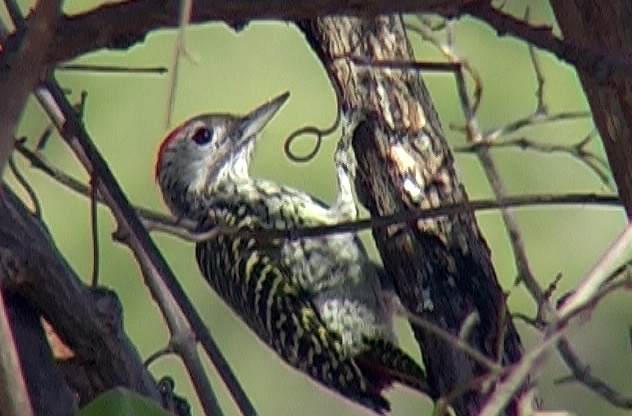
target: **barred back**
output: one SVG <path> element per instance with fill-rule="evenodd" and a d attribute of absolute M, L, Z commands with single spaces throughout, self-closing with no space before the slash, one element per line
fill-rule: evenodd
<path fill-rule="evenodd" d="M 264 246 L 253 238 L 232 237 L 221 235 L 216 238 L 196 245 L 196 255 L 199 267 L 210 284 L 229 305 L 256 333 L 265 343 L 272 347 L 283 360 L 325 385 L 380 413 L 389 410 L 389 403 L 380 394 L 381 387 L 372 385 L 366 378 L 352 359 L 344 354 L 339 334 L 331 331 L 325 326 L 311 300 L 311 295 L 292 283 L 292 275 L 274 257 L 279 249 L 280 241 L 268 242 Z M 212 227 L 220 217 L 223 224 L 251 231 L 265 229 L 258 218 L 248 213 L 248 207 L 243 206 L 238 217 L 228 210 L 217 207 L 211 210 L 208 220 L 200 224 L 204 228 Z"/>

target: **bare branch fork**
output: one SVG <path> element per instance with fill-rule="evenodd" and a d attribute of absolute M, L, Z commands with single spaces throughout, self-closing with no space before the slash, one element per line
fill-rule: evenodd
<path fill-rule="evenodd" d="M 604 290 L 602 277 L 594 278 L 595 274 L 603 273 L 603 269 L 590 275 L 586 278 L 590 283 L 583 284 L 578 292 L 573 295 L 578 296 L 579 292 L 582 296 L 578 297 L 569 297 L 557 310 L 552 312 L 553 316 L 547 316 L 547 320 L 552 320 L 546 331 L 553 331 L 552 335 L 547 334 L 546 342 L 548 346 L 555 345 L 555 337 L 559 337 L 558 350 L 564 339 L 560 337 L 563 337 L 562 330 L 558 330 L 558 326 L 562 326 L 564 331 L 568 325 L 562 325 L 555 322 L 556 318 L 555 314 L 559 315 L 558 318 L 562 316 L 566 306 L 573 299 L 576 304 L 573 314 L 569 312 L 569 317 L 575 315 L 575 312 L 580 310 L 584 307 L 590 306 L 576 306 L 579 305 L 589 305 L 592 307 L 600 297 Z M 535 367 L 542 354 L 545 352 L 545 348 L 541 350 L 531 352 L 524 357 L 512 372 L 510 377 L 505 384 L 501 385 L 494 396 L 487 404 L 486 410 L 494 411 L 494 406 L 504 407 L 504 403 L 500 402 L 506 398 L 502 398 L 501 401 L 495 401 L 501 394 L 507 394 L 521 384 L 526 373 Z M 429 214 L 426 218 L 423 210 L 419 212 L 413 211 L 407 212 L 408 216 L 399 218 L 391 218 L 387 215 L 376 216 L 377 221 L 384 220 L 383 224 L 376 224 L 372 220 L 360 225 L 349 225 L 351 231 L 370 227 L 375 228 L 386 227 L 403 222 L 407 223 L 414 219 L 423 219 L 435 218 L 436 215 L 442 215 L 468 213 L 472 213 L 471 203 L 458 203 L 453 207 L 454 211 L 439 211 L 445 207 L 440 207 L 436 212 Z M 484 165 L 488 167 L 488 172 L 493 186 L 495 180 L 500 178 L 493 165 L 493 161 L 489 157 L 485 160 L 484 150 L 480 150 L 489 146 L 478 144 L 471 140 L 471 149 L 477 153 L 481 159 Z M 606 59 L 603 67 L 593 68 L 595 67 L 584 67 L 585 70 L 590 71 L 598 75 L 606 73 L 612 69 L 624 72 L 628 71 L 627 62 L 621 62 L 616 60 L 610 60 Z M 521 246 L 520 242 L 512 237 L 512 242 L 514 245 L 514 251 L 518 259 L 518 268 L 521 272 L 522 277 L 529 277 L 530 273 L 528 270 L 528 263 L 526 263 L 526 255 L 522 260 L 520 254 L 524 254 L 524 250 Z M 315 235 L 309 233 L 338 232 L 346 230 L 345 228 L 337 229 L 332 228 L 331 230 L 311 230 L 313 229 L 294 231 L 290 231 L 290 235 L 280 233 L 278 236 L 283 237 L 298 238 L 302 236 Z M 465 102 L 464 106 L 464 110 L 468 116 L 468 127 L 471 127 L 470 123 L 474 123 L 476 128 L 477 127 L 474 121 L 476 103 Z M 501 185 L 493 187 L 502 202 L 494 207 L 502 206 L 503 207 L 513 206 L 509 204 L 505 204 L 507 199 L 506 194 L 502 188 L 502 182 L 495 181 Z M 624 235 L 621 239 L 622 241 L 611 250 L 609 257 L 615 257 L 620 248 L 629 242 L 629 238 Z M 537 287 L 531 287 L 531 291 L 536 293 L 536 298 L 548 303 L 548 297 L 543 294 L 541 289 Z M 111 190 L 116 188 L 108 188 L 108 184 L 102 184 L 100 175 L 97 180 L 99 187 Z M 82 132 L 76 126 L 72 126 L 69 130 L 64 132 L 71 135 L 77 131 Z M 90 159 L 91 155 L 82 148 L 79 152 L 83 152 L 84 159 Z M 123 232 L 117 235 L 124 239 L 129 237 Z M 170 327 L 181 325 L 174 321 L 170 321 Z M 130 214 L 131 210 L 120 209 L 123 214 Z M 130 208 L 124 199 L 121 205 L 125 208 Z M 487 134 L 478 130 L 477 138 Z M 509 229 L 511 224 L 510 218 L 505 218 Z M 94 166 L 90 166 L 88 170 L 93 171 Z M 506 128 L 503 133 L 506 133 L 511 128 Z M 477 132 L 474 128 L 468 132 Z M 88 160 L 88 165 L 92 164 L 92 160 Z M 516 228 L 515 230 L 518 236 L 520 235 Z M 66 117 L 73 115 L 70 112 Z M 119 229 L 124 231 L 124 226 Z M 509 383 L 512 379 L 514 384 Z M 199 389 L 204 389 L 202 385 Z M 204 2 L 195 2 L 199 4 Z M 548 30 L 544 27 L 544 31 Z M 96 169 L 97 173 L 100 170 Z M 133 213 L 131 218 L 134 218 Z M 388 222 L 387 219 L 393 222 Z M 268 238 L 271 236 L 268 233 Z M 610 201 L 615 202 L 614 199 Z M 115 205 L 114 210 L 117 209 Z M 141 223 L 136 224 L 131 225 L 137 225 Z M 352 227 L 358 227 L 357 229 Z M 300 234 L 304 232 L 306 234 Z M 206 239 L 208 236 L 204 236 Z M 141 245 L 143 241 L 140 241 Z M 573 367 L 569 364 L 572 369 Z"/>
<path fill-rule="evenodd" d="M 249 231 L 234 229 L 230 227 L 219 228 L 212 232 L 199 232 L 196 224 L 141 207 L 134 207 L 145 227 L 150 231 L 161 231 L 192 242 L 211 238 L 215 235 L 226 234 L 258 238 L 262 241 L 277 238 L 296 239 L 345 232 L 355 232 L 408 223 L 412 221 L 427 219 L 462 213 L 469 213 L 513 207 L 535 207 L 556 205 L 565 206 L 581 206 L 592 205 L 604 207 L 619 207 L 621 203 L 617 196 L 588 193 L 548 195 L 537 194 L 533 195 L 506 196 L 501 200 L 490 199 L 486 200 L 473 200 L 462 203 L 445 204 L 439 207 L 356 220 L 346 221 L 324 226 L 307 226 L 288 229 L 271 229 L 263 231 Z M 90 197 L 90 187 L 56 168 L 37 153 L 27 148 L 21 141 L 16 141 L 16 150 L 32 163 L 33 167 L 40 170 L 63 186 L 86 197 Z M 102 197 L 97 195 L 98 202 L 106 204 Z"/>
<path fill-rule="evenodd" d="M 487 416 L 496 415 L 504 408 L 512 396 L 522 384 L 530 372 L 537 367 L 543 355 L 556 346 L 570 328 L 569 321 L 582 311 L 593 307 L 599 300 L 604 292 L 603 286 L 610 277 L 609 271 L 615 268 L 617 263 L 621 261 L 621 257 L 632 245 L 632 226 L 627 226 L 625 230 L 621 233 L 591 271 L 584 277 L 577 290 L 568 297 L 554 313 L 545 329 L 544 338 L 538 345 L 526 354 L 501 384 L 482 410 L 481 415 Z"/>
<path fill-rule="evenodd" d="M 35 154 L 29 151 L 18 141 L 17 146 L 18 150 L 26 156 L 33 162 L 35 166 L 43 170 L 61 182 L 69 186 L 73 189 L 77 190 L 89 196 L 90 192 L 89 187 L 71 180 L 60 172 L 55 170 L 52 166 L 49 165 Z M 144 211 L 144 221 L 146 221 L 148 217 L 158 217 L 159 223 L 162 221 L 167 224 L 168 218 L 163 218 L 158 214 Z M 465 204 L 461 204 L 460 207 L 456 205 L 456 209 L 460 208 L 461 212 L 472 208 Z M 450 338 L 450 334 L 447 338 L 453 340 L 455 345 L 459 345 L 459 339 L 454 337 Z M 498 206 L 498 203 L 494 201 L 487 201 L 491 204 Z M 432 327 L 432 324 L 429 325 L 423 321 L 425 323 L 424 328 L 428 328 Z M 197 238 L 208 238 L 208 236 L 194 236 Z M 420 325 L 418 319 L 414 324 Z M 313 232 L 316 230 L 309 230 L 308 228 L 307 232 Z M 616 198 L 611 198 L 612 201 L 616 201 Z M 286 230 L 285 232 L 285 237 L 288 237 Z M 285 231 L 279 230 L 280 233 Z M 471 202 L 475 203 L 478 201 L 473 201 Z M 299 234 L 302 230 L 298 230 Z M 179 236 L 183 236 L 182 234 L 178 234 Z M 509 201 L 510 204 L 513 201 Z M 467 352 L 471 353 L 472 351 Z"/>
<path fill-rule="evenodd" d="M 172 316 L 167 319 L 171 329 L 176 331 L 172 334 L 173 347 L 178 350 L 193 375 L 197 374 L 193 381 L 207 414 L 222 414 L 219 406 L 204 374 L 195 351 L 195 343 L 186 341 L 191 339 L 187 322 L 192 328 L 195 338 L 199 340 L 226 384 L 240 410 L 247 414 L 255 413 L 254 409 L 233 374 L 207 329 L 159 252 L 121 190 L 105 162 L 96 149 L 58 84 L 52 78 L 45 85 L 50 97 L 43 90 L 38 94 L 38 98 L 66 141 L 96 181 L 100 193 L 107 202 L 117 221 L 119 229 L 118 233 L 125 236 L 140 265 L 153 296 L 158 299 L 164 314 Z M 187 319 L 178 318 L 179 308 Z M 178 307 L 173 307 L 174 300 Z"/>
<path fill-rule="evenodd" d="M 98 186 L 100 193 L 108 203 L 117 221 L 120 233 L 125 236 L 140 265 L 152 294 L 157 300 L 171 332 L 170 346 L 181 356 L 191 376 L 201 402 L 207 414 L 222 415 L 221 411 L 198 356 L 195 339 L 200 341 L 221 376 L 242 413 L 255 414 L 255 410 L 239 384 L 201 319 L 184 293 L 182 289 L 140 222 L 103 159 L 93 145 L 76 113 L 65 97 L 63 91 L 52 77 L 47 81 L 45 90 L 41 89 L 36 90 L 36 96 L 63 137 L 75 152 L 80 160 L 91 174 L 93 186 Z M 17 28 L 24 26 L 24 20 L 18 7 L 11 3 L 10 12 Z M 49 2 L 56 11 L 60 3 Z M 191 334 L 190 324 L 196 334 Z M 15 108 L 21 109 L 23 105 L 16 105 Z M 5 43 L 3 38 L 5 50 L 9 42 Z"/>
<path fill-rule="evenodd" d="M 361 15 L 366 17 L 392 13 L 441 13 L 446 16 L 462 15 L 467 14 L 488 23 L 501 34 L 510 34 L 552 53 L 565 62 L 583 67 L 592 72 L 604 74 L 610 71 L 632 72 L 632 62 L 618 55 L 575 45 L 554 36 L 549 27 L 535 27 L 491 7 L 488 0 L 407 0 L 395 2 L 383 0 L 364 1 L 361 8 L 353 0 L 304 0 L 292 2 L 291 8 L 284 0 L 269 1 L 264 3 L 254 0 L 240 2 L 239 7 L 229 0 L 214 1 L 201 0 L 194 2 L 191 15 L 191 23 L 218 22 L 229 22 L 239 28 L 249 21 L 259 19 L 294 20 L 307 18 L 317 15 Z M 64 16 L 53 39 L 47 60 L 51 65 L 70 60 L 88 52 L 104 48 L 127 49 L 134 44 L 143 40 L 149 32 L 163 28 L 173 28 L 179 26 L 180 0 L 166 0 L 158 5 L 151 0 L 138 0 L 133 2 L 124 2 L 103 5 L 87 12 L 71 16 Z M 12 35 L 10 44 L 18 42 Z"/>
<path fill-rule="evenodd" d="M 195 242 L 211 238 L 220 233 L 231 233 L 231 230 L 211 230 L 216 232 L 197 232 L 194 224 L 186 224 L 180 223 L 175 219 L 162 214 L 141 208 L 135 208 L 147 229 L 165 232 L 186 240 Z M 87 197 L 90 193 L 90 188 L 55 168 L 35 153 L 26 148 L 20 141 L 16 143 L 17 150 L 30 160 L 34 167 L 40 169 L 64 186 Z M 567 341 L 561 340 L 558 346 L 560 352 L 566 361 L 571 361 L 576 363 L 572 368 L 574 374 L 583 377 L 579 380 L 586 380 L 597 390 L 609 392 L 608 396 L 615 405 L 626 406 L 630 401 L 585 371 L 580 361 L 574 356 L 570 346 Z M 438 334 L 458 346 L 462 346 L 467 353 L 487 367 L 494 375 L 499 376 L 507 371 L 501 371 L 496 363 L 491 362 L 475 350 L 465 344 L 460 337 L 455 337 L 433 324 L 408 313 L 402 312 L 417 325 Z M 317 232 L 340 232 L 334 228 L 327 230 L 319 230 L 317 227 L 292 230 L 270 230 L 274 233 L 279 233 L 279 237 L 292 238 L 297 235 L 304 236 L 315 236 Z M 271 238 L 270 234 L 266 231 L 254 237 Z M 463 213 L 472 208 L 466 205 L 459 204 Z M 511 197 L 505 197 L 504 201 L 509 207 L 512 202 Z M 495 204 L 499 208 L 497 201 L 489 200 L 489 204 Z M 537 327 L 541 329 L 545 324 L 540 322 Z M 556 198 L 552 196 L 550 202 L 556 202 Z M 475 204 L 482 201 L 471 201 Z M 408 220 L 419 219 L 419 216 Z M 615 274 L 619 274 L 623 271 L 619 270 Z M 537 198 L 531 202 L 537 203 Z M 373 228 L 378 225 L 372 223 Z M 582 194 L 576 197 L 583 198 Z M 592 194 L 586 197 L 593 198 Z M 98 202 L 103 202 L 101 197 Z M 582 199 L 577 199 L 578 204 Z M 253 236 L 252 232 L 247 236 Z M 572 198 L 567 201 L 571 202 Z"/>
<path fill-rule="evenodd" d="M 50 33 L 54 31 L 59 20 L 61 0 L 52 0 L 37 7 L 28 26 L 17 27 L 15 35 L 18 40 L 12 49 L 3 51 L 0 57 L 0 90 L 3 102 L 0 106 L 0 178 L 10 157 L 12 150 L 13 135 L 16 130 L 27 100 L 38 79 L 39 71 L 43 65 L 47 48 L 50 42 Z M 27 373 L 23 367 L 17 347 L 19 342 L 14 335 L 23 328 L 15 321 L 15 314 L 7 301 L 6 295 L 0 293 L 0 336 L 4 345 L 0 354 L 0 408 L 9 415 L 33 415 L 39 403 L 33 403 L 27 389 L 26 381 Z M 0 268 L 0 276 L 4 281 L 8 273 L 4 264 Z M 0 40 L 4 41 L 5 30 L 0 20 Z M 3 195 L 0 189 L 0 201 Z M 65 406 L 66 401 L 59 406 Z"/>
<path fill-rule="evenodd" d="M 461 103 L 467 127 L 460 130 L 467 134 L 468 145 L 454 150 L 472 152 L 478 156 L 498 200 L 504 200 L 507 196 L 500 174 L 497 170 L 488 149 L 503 146 L 518 146 L 545 152 L 565 152 L 578 159 L 597 174 L 607 185 L 610 179 L 605 172 L 607 163 L 584 148 L 593 136 L 589 135 L 574 145 L 568 146 L 538 144 L 527 139 L 501 140 L 504 135 L 515 133 L 524 128 L 538 123 L 559 121 L 583 117 L 585 113 L 568 113 L 550 114 L 544 99 L 545 79 L 533 46 L 529 45 L 529 53 L 538 85 L 536 95 L 537 101 L 535 110 L 531 115 L 508 123 L 504 126 L 482 132 L 476 119 L 476 114 L 482 91 L 481 77 L 469 63 L 455 52 L 455 37 L 452 31 L 452 23 L 447 23 L 446 43 L 439 41 L 429 29 L 415 27 L 416 31 L 438 48 L 452 63 L 467 71 L 475 82 L 474 104 L 470 101 L 463 77 L 457 77 L 458 88 L 460 92 Z M 507 227 L 519 274 L 519 281 L 522 280 L 539 307 L 536 321 L 540 330 L 545 330 L 554 311 L 549 303 L 551 290 L 543 291 L 530 269 L 518 225 L 515 217 L 508 207 L 502 207 L 503 217 Z M 556 345 L 562 358 L 578 381 L 616 406 L 628 408 L 632 401 L 619 393 L 603 381 L 589 374 L 573 350 L 568 340 L 562 337 Z M 528 22 L 528 8 L 524 19 Z"/>

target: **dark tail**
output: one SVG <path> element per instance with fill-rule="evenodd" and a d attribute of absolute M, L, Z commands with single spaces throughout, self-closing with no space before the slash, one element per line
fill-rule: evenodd
<path fill-rule="evenodd" d="M 383 339 L 377 339 L 375 340 L 366 340 L 368 350 L 353 358 L 354 359 L 367 379 L 373 383 L 378 392 L 391 386 L 394 382 L 398 382 L 427 395 L 429 390 L 425 372 L 412 358 L 397 346 Z"/>

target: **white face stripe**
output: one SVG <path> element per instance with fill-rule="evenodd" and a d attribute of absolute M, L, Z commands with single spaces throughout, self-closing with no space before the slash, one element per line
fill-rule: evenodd
<path fill-rule="evenodd" d="M 228 153 L 221 154 L 228 149 L 222 144 L 226 139 L 232 127 L 231 123 L 232 119 L 220 118 L 205 119 L 201 117 L 184 124 L 170 141 L 162 150 L 158 175 L 158 179 L 164 199 L 172 212 L 177 216 L 183 216 L 190 202 L 196 199 L 201 193 L 206 193 L 220 182 L 229 179 L 249 179 L 249 166 L 253 155 L 256 138 L 245 145 Z M 194 134 L 201 128 L 206 128 L 210 130 L 212 135 L 208 143 L 198 144 L 192 139 Z"/>

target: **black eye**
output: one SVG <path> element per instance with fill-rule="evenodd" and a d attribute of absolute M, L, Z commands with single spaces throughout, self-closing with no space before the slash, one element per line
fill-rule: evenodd
<path fill-rule="evenodd" d="M 204 145 L 210 142 L 210 141 L 212 137 L 212 131 L 205 127 L 199 127 L 193 134 L 191 138 L 196 144 L 200 145 Z"/>

